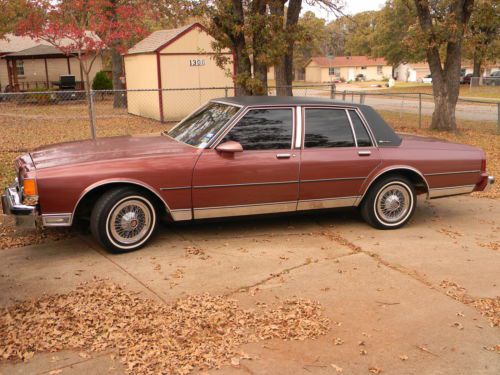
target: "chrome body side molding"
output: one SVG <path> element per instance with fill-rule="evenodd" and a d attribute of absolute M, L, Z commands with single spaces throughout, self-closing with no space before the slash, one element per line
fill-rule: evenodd
<path fill-rule="evenodd" d="M 351 197 L 327 198 L 323 199 L 300 200 L 297 205 L 297 211 L 333 208 L 348 207 L 355 206 L 359 196 L 353 196 Z"/>
<path fill-rule="evenodd" d="M 184 221 L 191 220 L 193 219 L 192 210 L 190 209 L 176 209 L 171 211 L 170 212 L 172 217 L 174 221 Z"/>
<path fill-rule="evenodd" d="M 199 208 L 194 208 L 194 219 L 217 218 L 224 217 L 253 215 L 271 213 L 275 213 L 292 212 L 296 210 L 297 205 L 297 201 L 291 201 L 287 202 L 277 202 L 261 204 L 242 205 Z"/>
<path fill-rule="evenodd" d="M 474 191 L 475 185 L 466 185 L 462 186 L 458 186 L 446 187 L 430 189 L 429 192 L 429 197 L 430 199 L 450 196 L 464 194 L 468 194 Z"/>

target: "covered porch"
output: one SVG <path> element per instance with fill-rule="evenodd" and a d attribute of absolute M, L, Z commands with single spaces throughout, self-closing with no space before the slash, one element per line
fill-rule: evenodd
<path fill-rule="evenodd" d="M 6 61 L 8 77 L 8 86 L 4 87 L 0 87 L 0 92 L 4 91 L 17 92 L 22 91 L 59 89 L 59 77 L 63 75 L 71 75 L 75 76 L 76 85 L 75 90 L 83 90 L 83 73 L 75 54 L 66 55 L 53 46 L 45 45 L 39 45 L 21 51 L 7 54 L 0 57 Z M 29 64 L 29 72 L 25 71 Z"/>

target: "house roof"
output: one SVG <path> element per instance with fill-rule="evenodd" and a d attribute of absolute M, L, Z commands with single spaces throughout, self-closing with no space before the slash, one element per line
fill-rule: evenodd
<path fill-rule="evenodd" d="M 38 46 L 31 47 L 18 52 L 8 54 L 6 57 L 24 57 L 32 56 L 55 55 L 64 55 L 64 53 L 58 49 L 51 45 L 36 45 Z"/>
<path fill-rule="evenodd" d="M 15 53 L 29 49 L 39 46 L 51 46 L 51 44 L 43 40 L 39 40 L 26 36 L 20 36 L 12 34 L 7 34 L 4 38 L 0 38 L 0 54 L 10 54 Z M 64 37 L 61 41 L 61 45 L 69 45 L 73 43 L 70 39 Z M 98 36 L 94 33 L 90 31 L 87 31 L 86 34 L 96 40 L 100 40 Z"/>
<path fill-rule="evenodd" d="M 366 56 L 339 56 L 332 58 L 322 56 L 320 57 L 313 57 L 307 62 L 306 66 L 308 66 L 312 61 L 321 67 L 342 67 L 373 66 L 388 65 L 384 58 L 373 58 Z"/>
<path fill-rule="evenodd" d="M 203 27 L 198 23 L 194 23 L 175 29 L 159 30 L 152 33 L 147 37 L 140 41 L 128 50 L 128 54 L 134 54 L 151 53 L 156 52 L 163 48 L 167 45 L 172 42 L 184 33 L 190 30 L 195 27 Z"/>

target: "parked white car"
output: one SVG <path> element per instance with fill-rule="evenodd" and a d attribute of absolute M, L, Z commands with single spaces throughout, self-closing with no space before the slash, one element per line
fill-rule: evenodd
<path fill-rule="evenodd" d="M 430 74 L 418 79 L 418 82 L 421 83 L 430 83 L 428 84 L 432 83 L 432 78 Z"/>

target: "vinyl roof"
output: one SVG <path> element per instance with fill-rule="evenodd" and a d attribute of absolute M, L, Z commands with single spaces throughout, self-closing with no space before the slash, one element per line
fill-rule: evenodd
<path fill-rule="evenodd" d="M 176 29 L 160 30 L 154 32 L 136 44 L 128 50 L 128 54 L 133 54 L 150 53 L 155 52 L 163 46 L 168 43 L 172 41 L 181 34 L 194 27 L 200 25 L 197 23 L 193 23 Z"/>
<path fill-rule="evenodd" d="M 240 96 L 238 97 L 225 97 L 213 99 L 211 101 L 217 101 L 244 106 L 267 105 L 312 105 L 337 104 L 358 107 L 364 106 L 362 105 L 354 103 L 347 103 L 342 101 L 329 99 L 329 98 L 308 97 L 290 96 Z"/>

